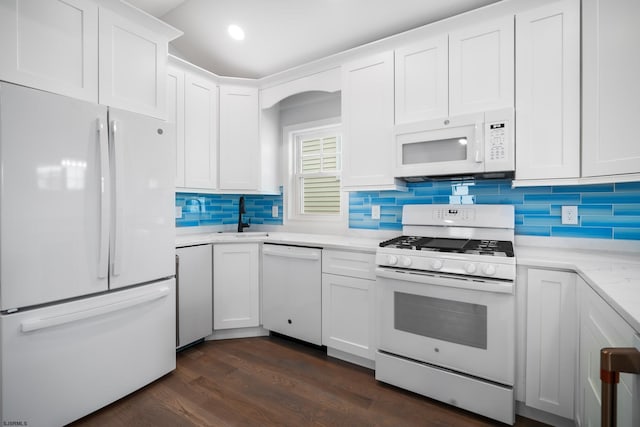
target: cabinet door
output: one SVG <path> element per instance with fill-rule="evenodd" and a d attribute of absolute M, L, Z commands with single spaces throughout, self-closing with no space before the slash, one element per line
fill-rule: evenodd
<path fill-rule="evenodd" d="M 212 316 L 213 312 L 213 276 L 213 270 L 212 266 L 213 258 L 212 245 L 201 245 L 175 249 L 178 257 L 177 286 L 177 347 L 181 347 L 212 334 L 213 326 Z"/>
<path fill-rule="evenodd" d="M 574 408 L 574 391 L 576 356 L 577 312 L 575 282 L 576 278 L 575 273 L 530 269 L 528 273 L 527 318 L 526 398 L 526 404 L 531 407 L 555 414 L 573 420 Z"/>
<path fill-rule="evenodd" d="M 516 91 L 518 95 L 516 101 L 516 139 L 517 143 L 516 158 L 516 179 L 576 178 L 580 175 L 580 0 L 565 0 L 516 15 Z"/>
<path fill-rule="evenodd" d="M 258 89 L 252 87 L 232 86 L 222 85 L 220 89 L 220 167 L 220 188 L 224 190 L 258 190 L 260 174 L 260 151 Z"/>
<path fill-rule="evenodd" d="M 184 72 L 176 67 L 168 66 L 167 91 L 167 121 L 174 123 L 176 132 L 176 170 L 175 183 L 176 187 L 185 187 L 185 130 L 184 126 L 185 122 L 185 85 Z"/>
<path fill-rule="evenodd" d="M 99 103 L 159 118 L 165 119 L 165 104 L 167 52 L 168 41 L 150 30 L 124 18 L 107 9 L 101 8 L 99 12 Z"/>
<path fill-rule="evenodd" d="M 578 282 L 580 297 L 580 370 L 579 379 L 580 401 L 579 405 L 582 410 L 582 426 L 600 426 L 601 414 L 600 349 L 607 347 L 634 347 L 634 330 L 598 295 L 581 279 Z M 620 374 L 620 381 L 617 387 L 617 426 L 622 427 L 640 426 L 640 383 L 638 375 L 626 374 Z"/>
<path fill-rule="evenodd" d="M 259 317 L 259 251 L 258 244 L 224 244 L 214 245 L 214 308 L 213 313 L 215 330 L 258 326 L 260 322 Z"/>
<path fill-rule="evenodd" d="M 94 102 L 98 101 L 98 8 L 94 2 L 87 0 L 63 0 L 35 1 L 3 0 L 0 8 L 0 79 L 19 84 Z"/>
<path fill-rule="evenodd" d="M 379 188 L 392 187 L 395 183 L 392 172 L 394 106 L 393 51 L 380 54 L 343 65 L 342 113 L 344 138 L 343 147 L 343 169 L 342 176 L 343 188 Z"/>
<path fill-rule="evenodd" d="M 582 69 L 583 83 L 582 89 L 583 99 L 582 106 L 583 176 L 593 176 L 640 172 L 640 146 L 636 137 L 636 122 L 640 116 L 640 86 L 637 81 L 640 74 L 640 57 L 637 53 L 640 36 L 640 27 L 637 22 L 640 11 L 640 2 L 633 0 L 583 0 L 582 5 L 582 35 L 583 57 Z"/>
<path fill-rule="evenodd" d="M 188 72 L 185 75 L 185 186 L 190 188 L 217 189 L 217 161 L 218 157 L 217 148 L 217 88 L 214 82 Z"/>
<path fill-rule="evenodd" d="M 322 292 L 321 275 L 321 249 L 284 246 L 265 245 L 263 252 L 263 310 L 262 321 L 264 328 L 318 345 L 322 343 L 321 329 L 322 325 L 321 318 Z"/>
<path fill-rule="evenodd" d="M 513 107 L 514 101 L 514 24 L 512 15 L 501 19 L 485 23 L 475 27 L 462 29 L 449 34 L 449 112 L 452 116 L 509 107 Z"/>
<path fill-rule="evenodd" d="M 322 344 L 335 349 L 371 360 L 375 359 L 374 328 L 374 289 L 375 281 L 364 279 L 324 273 L 322 277 Z"/>
<path fill-rule="evenodd" d="M 418 43 L 395 50 L 395 124 L 445 117 L 448 115 L 448 37 L 447 34 L 422 41 Z"/>

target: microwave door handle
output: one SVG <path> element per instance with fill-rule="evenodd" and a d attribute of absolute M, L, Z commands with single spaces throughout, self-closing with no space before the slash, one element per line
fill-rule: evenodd
<path fill-rule="evenodd" d="M 483 129 L 484 125 L 483 122 L 476 122 L 474 131 L 475 133 L 475 159 L 474 159 L 476 163 L 483 163 Z"/>

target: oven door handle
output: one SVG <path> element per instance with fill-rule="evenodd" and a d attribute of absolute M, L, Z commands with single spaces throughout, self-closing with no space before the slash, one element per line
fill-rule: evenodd
<path fill-rule="evenodd" d="M 416 283 L 480 291 L 483 292 L 489 292 L 509 294 L 514 294 L 514 281 L 501 281 L 479 278 L 472 278 L 469 276 L 463 276 L 459 277 L 447 276 L 435 273 L 425 272 L 379 267 L 375 269 L 377 277 L 392 279 L 402 281 L 408 281 Z"/>

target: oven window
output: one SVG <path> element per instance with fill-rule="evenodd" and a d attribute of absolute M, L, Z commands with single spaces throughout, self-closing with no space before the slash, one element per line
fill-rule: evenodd
<path fill-rule="evenodd" d="M 424 164 L 440 162 L 457 161 L 463 161 L 467 160 L 467 138 L 463 136 L 454 138 L 412 143 L 404 143 L 402 146 L 402 165 L 419 164 Z"/>
<path fill-rule="evenodd" d="M 482 305 L 423 296 L 398 292 L 394 292 L 394 329 L 403 331 L 418 335 L 472 347 L 487 349 L 487 307 Z"/>

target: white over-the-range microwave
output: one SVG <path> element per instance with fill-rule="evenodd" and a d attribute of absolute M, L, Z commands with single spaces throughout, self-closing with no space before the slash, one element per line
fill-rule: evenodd
<path fill-rule="evenodd" d="M 515 158 L 513 122 L 514 113 L 513 108 L 492 111 L 397 125 L 394 134 L 395 139 L 394 162 L 395 176 L 399 178 L 425 177 L 449 175 L 478 174 L 486 174 L 500 172 L 512 172 L 515 168 Z"/>

